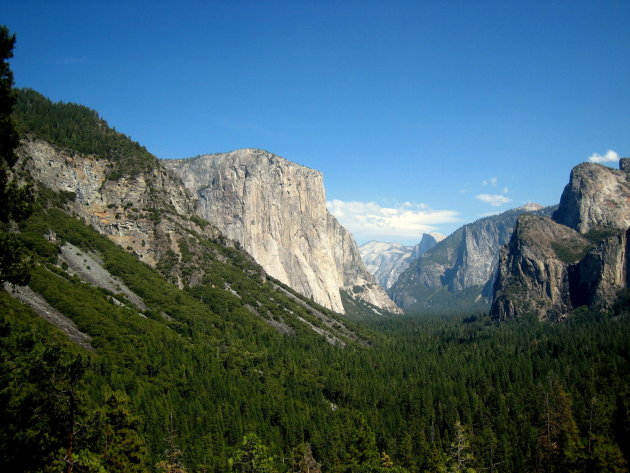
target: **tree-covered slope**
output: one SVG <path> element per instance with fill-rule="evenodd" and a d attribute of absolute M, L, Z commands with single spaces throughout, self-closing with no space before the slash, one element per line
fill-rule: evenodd
<path fill-rule="evenodd" d="M 157 159 L 142 146 L 127 136 L 110 127 L 95 111 L 85 106 L 74 103 L 53 102 L 38 92 L 31 89 L 16 89 L 17 100 L 14 115 L 19 130 L 22 134 L 31 133 L 53 144 L 88 154 L 93 154 L 102 159 L 108 159 L 111 167 L 108 177 L 114 180 L 124 175 L 133 176 L 157 166 Z"/>
<path fill-rule="evenodd" d="M 304 426 L 313 423 L 312 416 L 328 413 L 329 405 L 319 384 L 307 382 L 307 371 L 295 373 L 303 362 L 292 360 L 316 347 L 319 356 L 328 357 L 338 349 L 319 334 L 327 332 L 341 343 L 349 343 L 359 349 L 366 343 L 352 331 L 341 331 L 341 323 L 332 329 L 272 283 L 261 280 L 259 271 L 241 251 L 224 247 L 215 242 L 203 240 L 199 243 L 207 246 L 205 257 L 208 268 L 205 283 L 182 291 L 136 258 L 59 209 L 41 207 L 22 226 L 20 236 L 36 263 L 31 275 L 30 287 L 53 307 L 73 321 L 81 331 L 89 335 L 96 353 L 94 378 L 89 390 L 96 400 L 111 390 L 121 390 L 131 397 L 132 404 L 143 414 L 145 433 L 154 456 L 158 458 L 164 448 L 165 430 L 172 415 L 189 464 L 207 463 L 217 469 L 226 463 L 225 446 L 235 444 L 246 431 L 265 431 L 265 437 L 279 446 L 291 439 L 282 436 L 289 427 L 287 413 L 291 412 L 291 422 L 297 422 L 291 440 L 300 439 Z M 147 307 L 144 312 L 120 294 L 90 285 L 73 273 L 59 258 L 60 249 L 66 242 L 99 260 L 108 271 L 142 298 Z M 220 452 L 216 459 L 204 446 L 214 435 Z"/>
<path fill-rule="evenodd" d="M 353 325 L 267 277 L 247 254 L 187 210 L 167 173 L 158 167 L 113 181 L 101 178 L 102 163 L 92 147 L 79 152 L 30 137 L 26 148 L 38 156 L 23 153 L 17 175 L 46 179 L 55 190 L 38 183 L 35 213 L 11 229 L 26 248 L 32 264 L 30 287 L 44 301 L 34 308 L 19 301 L 10 286 L 0 292 L 0 470 L 12 472 L 75 471 L 308 472 L 337 472 L 387 472 L 484 471 L 497 472 L 626 471 L 629 456 L 630 318 L 626 297 L 606 315 L 583 310 L 567 323 L 547 326 L 527 317 L 498 325 L 485 316 L 374 319 Z M 89 343 L 85 349 L 73 343 L 57 325 L 44 322 L 39 314 L 49 308 L 72 322 Z M 88 183 L 73 193 L 71 183 Z M 85 181 L 70 179 L 83 172 Z"/>
<path fill-rule="evenodd" d="M 30 286 L 90 336 L 94 354 L 74 347 L 7 293 L 0 295 L 2 322 L 0 411 L 4 417 L 0 434 L 3 451 L 13 452 L 3 458 L 5 471 L 33 471 L 62 460 L 70 425 L 77 431 L 74 441 L 78 458 L 107 464 L 110 460 L 103 446 L 109 428 L 107 409 L 124 409 L 133 429 L 127 429 L 131 444 L 121 441 L 121 458 L 140 457 L 143 469 L 153 470 L 158 462 L 176 459 L 189 471 L 227 471 L 229 458 L 238 458 L 242 436 L 253 431 L 268 448 L 274 470 L 287 471 L 293 448 L 306 441 L 325 471 L 376 471 L 384 462 L 411 471 L 433 471 L 454 466 L 458 446 L 464 446 L 469 468 L 492 471 L 625 471 L 623 452 L 628 456 L 630 364 L 630 320 L 627 306 L 619 305 L 613 318 L 583 311 L 565 325 L 546 325 L 529 318 L 497 325 L 485 317 L 437 317 L 372 320 L 366 330 L 373 334 L 371 348 L 349 341 L 346 350 L 333 346 L 300 324 L 293 325 L 293 336 L 280 332 L 247 309 L 243 300 L 228 291 L 205 292 L 197 288 L 181 290 L 167 282 L 161 275 L 76 220 L 54 208 L 40 209 L 22 226 L 21 236 L 37 261 Z M 56 263 L 58 247 L 68 240 L 84 255 L 91 254 L 147 303 L 147 310 L 141 311 L 122 296 L 91 286 Z M 285 313 L 302 308 L 255 279 L 259 301 L 265 295 Z M 78 399 L 74 421 L 69 421 L 70 411 L 61 411 L 63 419 L 55 419 L 56 405 L 44 400 L 52 393 L 60 404 L 75 390 Z M 244 272 L 236 290 L 246 295 L 249 276 Z M 227 270 L 243 264 L 227 255 Z M 172 457 L 173 444 L 183 455 Z M 46 437 L 33 451 L 33 442 Z M 40 376 L 55 371 L 59 377 Z"/>

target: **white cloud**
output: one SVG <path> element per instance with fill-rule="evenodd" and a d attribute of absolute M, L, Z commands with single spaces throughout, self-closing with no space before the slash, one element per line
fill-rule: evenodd
<path fill-rule="evenodd" d="M 498 180 L 496 177 L 492 177 L 492 178 L 485 180 L 482 181 L 481 184 L 483 186 L 491 185 L 492 187 L 496 187 Z"/>
<path fill-rule="evenodd" d="M 475 196 L 480 201 L 488 203 L 493 206 L 497 207 L 503 205 L 512 201 L 511 199 L 505 196 L 498 194 L 479 194 Z"/>
<path fill-rule="evenodd" d="M 505 194 L 509 192 L 509 188 L 507 186 L 503 188 L 503 193 Z"/>
<path fill-rule="evenodd" d="M 601 155 L 597 153 L 593 153 L 588 159 L 589 162 L 596 163 L 601 163 L 614 162 L 619 160 L 619 156 L 618 153 L 612 150 L 608 150 L 605 155 Z"/>
<path fill-rule="evenodd" d="M 450 210 L 433 210 L 425 204 L 406 202 L 393 207 L 384 207 L 374 202 L 332 200 L 327 202 L 328 210 L 347 228 L 351 231 L 356 238 L 363 239 L 396 238 L 417 239 L 423 232 L 432 232 L 438 230 L 438 225 L 458 222 L 458 212 Z"/>

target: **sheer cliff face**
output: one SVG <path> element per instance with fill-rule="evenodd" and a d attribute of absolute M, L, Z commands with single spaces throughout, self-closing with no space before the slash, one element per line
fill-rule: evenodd
<path fill-rule="evenodd" d="M 542 320 L 559 320 L 569 315 L 573 309 L 584 305 L 594 308 L 607 309 L 614 303 L 619 290 L 629 285 L 628 268 L 630 263 L 628 238 L 630 231 L 630 187 L 627 173 L 596 164 L 585 163 L 573 168 L 570 180 L 563 193 L 560 204 L 552 219 L 520 217 L 509 244 L 502 249 L 491 311 L 494 317 L 500 319 L 513 318 L 531 312 Z M 622 169 L 628 164 L 628 160 L 621 160 Z"/>
<path fill-rule="evenodd" d="M 595 228 L 600 227 L 629 228 L 630 224 L 630 215 L 628 199 L 630 195 L 630 183 L 627 178 L 627 174 L 622 170 L 615 170 L 605 166 L 588 163 L 584 163 L 577 166 L 572 170 L 569 184 L 564 189 L 559 207 L 554 216 L 554 220 L 559 223 L 570 227 L 582 233 L 586 233 Z M 626 162 L 630 159 L 623 159 L 621 166 Z"/>
<path fill-rule="evenodd" d="M 564 318 L 571 309 L 571 285 L 569 263 L 575 263 L 588 247 L 589 242 L 576 231 L 568 227 L 558 224 L 549 218 L 525 215 L 520 217 L 509 244 L 501 250 L 498 274 L 495 286 L 495 295 L 492 310 L 499 320 L 509 319 L 527 312 L 536 313 L 541 318 L 556 320 Z"/>
<path fill-rule="evenodd" d="M 320 172 L 296 164 L 264 151 L 252 149 L 245 149 L 223 154 L 210 155 L 184 160 L 166 160 L 161 163 L 181 178 L 182 182 L 197 200 L 197 212 L 230 238 L 240 242 L 246 251 L 272 276 L 319 303 L 338 312 L 344 313 L 339 290 L 344 290 L 378 307 L 393 312 L 400 312 L 365 268 L 353 238 L 327 211 L 322 176 Z"/>
<path fill-rule="evenodd" d="M 397 304 L 403 307 L 429 308 L 435 291 L 445 290 L 455 298 L 464 291 L 476 291 L 472 300 L 481 301 L 491 297 L 491 289 L 499 258 L 499 248 L 508 242 L 518 216 L 526 212 L 533 212 L 541 214 L 549 214 L 551 210 L 535 204 L 530 204 L 526 206 L 504 212 L 498 215 L 484 218 L 460 228 L 418 258 L 411 261 L 408 269 L 402 273 L 395 284 L 390 288 L 389 293 Z"/>

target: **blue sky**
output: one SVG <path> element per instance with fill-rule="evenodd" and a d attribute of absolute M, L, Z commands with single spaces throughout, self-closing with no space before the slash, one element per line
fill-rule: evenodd
<path fill-rule="evenodd" d="M 323 172 L 330 208 L 361 242 L 373 239 L 415 244 L 423 231 L 449 232 L 488 213 L 503 211 L 531 201 L 546 205 L 556 204 L 573 166 L 596 154 L 630 156 L 630 1 L 282 1 L 76 2 L 23 0 L 2 3 L 0 21 L 18 36 L 12 67 L 17 86 L 34 88 L 52 99 L 81 103 L 97 110 L 112 126 L 136 139 L 160 158 L 180 158 L 247 147 L 261 148 Z"/>

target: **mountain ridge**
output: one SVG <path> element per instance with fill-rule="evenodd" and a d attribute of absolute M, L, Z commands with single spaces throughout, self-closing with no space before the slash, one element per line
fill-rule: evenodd
<path fill-rule="evenodd" d="M 554 211 L 555 207 L 542 207 L 536 203 L 508 210 L 496 215 L 484 217 L 461 227 L 418 258 L 412 261 L 388 292 L 394 301 L 406 311 L 444 310 L 487 311 L 492 293 L 492 287 L 499 256 L 499 248 L 509 240 L 518 216 L 532 208 L 534 213 L 549 214 Z"/>
<path fill-rule="evenodd" d="M 444 238 L 441 234 L 434 232 L 432 233 L 423 233 L 422 239 L 418 244 L 411 246 L 393 242 L 381 242 L 374 240 L 365 243 L 359 246 L 359 251 L 368 271 L 373 274 L 381 286 L 388 291 L 398 278 L 407 268 L 412 260 L 419 257 Z"/>

